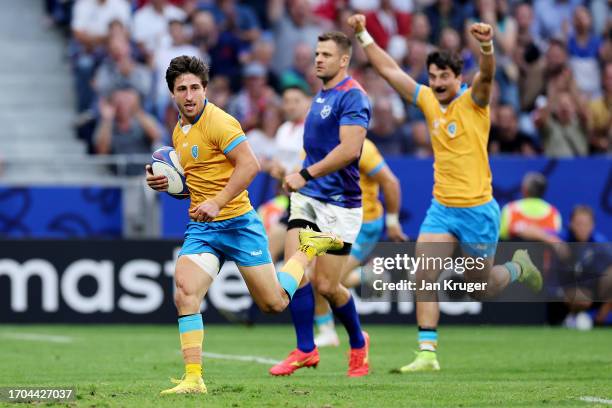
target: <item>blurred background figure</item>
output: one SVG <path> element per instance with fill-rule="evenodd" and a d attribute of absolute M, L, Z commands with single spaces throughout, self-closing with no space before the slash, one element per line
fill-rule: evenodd
<path fill-rule="evenodd" d="M 110 23 L 117 19 L 125 26 L 129 25 L 131 18 L 131 12 L 129 4 L 126 0 L 77 0 L 74 6 L 71 23 L 72 35 L 72 40 L 70 48 L 75 76 L 75 87 L 77 99 L 77 111 L 81 112 L 89 108 L 95 99 L 94 92 L 90 84 L 97 66 L 100 62 L 105 52 Z"/>
<path fill-rule="evenodd" d="M 612 152 L 612 62 L 608 62 L 603 66 L 602 73 L 602 77 L 603 91 L 601 96 L 590 101 L 588 114 L 589 122 L 589 137 L 592 153 L 608 153 Z"/>
<path fill-rule="evenodd" d="M 562 218 L 556 207 L 543 199 L 547 188 L 547 181 L 545 176 L 540 173 L 530 172 L 524 176 L 521 186 L 521 193 L 523 198 L 509 203 L 502 207 L 500 229 L 500 240 L 512 240 L 533 241 L 551 243 L 560 243 L 559 235 L 562 228 Z"/>
<path fill-rule="evenodd" d="M 153 60 L 156 49 L 164 44 L 170 34 L 169 29 L 169 23 L 172 21 L 183 21 L 188 17 L 182 9 L 171 4 L 166 0 L 152 0 L 134 13 L 132 33 L 133 37 L 148 61 Z"/>
<path fill-rule="evenodd" d="M 534 156 L 538 154 L 539 150 L 534 141 L 531 137 L 519 129 L 518 117 L 514 107 L 510 105 L 501 105 L 496 110 L 497 116 L 496 120 L 497 124 L 491 130 L 489 144 L 489 152 L 493 154 L 512 154 L 528 156 Z"/>
<path fill-rule="evenodd" d="M 115 154 L 134 154 L 151 153 L 161 140 L 161 133 L 156 119 L 145 112 L 141 106 L 139 93 L 133 89 L 116 89 L 110 96 L 108 101 L 103 99 L 100 104 L 101 119 L 95 133 L 95 143 L 96 153 L 100 155 Z M 142 166 L 134 163 L 126 167 L 124 175 L 142 175 Z"/>
<path fill-rule="evenodd" d="M 586 127 L 585 118 L 580 116 L 575 102 L 570 93 L 566 92 L 555 93 L 551 92 L 547 104 L 540 110 L 536 123 L 541 132 L 543 150 L 546 155 L 550 157 L 569 157 L 584 156 L 588 154 L 589 150 L 589 146 L 586 131 Z"/>
<path fill-rule="evenodd" d="M 604 235 L 597 231 L 593 211 L 588 205 L 577 205 L 570 216 L 569 227 L 562 237 L 568 243 L 567 248 L 561 255 L 564 267 L 561 272 L 560 276 L 564 289 L 564 299 L 568 309 L 568 313 L 563 323 L 565 327 L 582 330 L 592 329 L 593 323 L 605 324 L 612 309 L 612 248 Z M 592 314 L 586 313 L 592 309 Z"/>
<path fill-rule="evenodd" d="M 166 70 L 171 60 L 176 57 L 183 55 L 198 56 L 208 61 L 208 55 L 203 55 L 200 49 L 191 44 L 189 36 L 184 22 L 179 19 L 173 19 L 168 22 L 168 31 L 165 37 L 162 38 L 159 45 L 153 50 L 152 63 L 155 80 L 154 79 L 155 87 L 153 93 L 154 106 L 153 110 L 157 118 L 161 120 L 172 103 L 169 90 L 165 78 Z"/>
<path fill-rule="evenodd" d="M 581 5 L 576 8 L 573 15 L 573 29 L 568 38 L 567 45 L 569 56 L 569 63 L 573 73 L 578 89 L 588 97 L 596 96 L 601 92 L 600 73 L 600 69 L 598 59 L 598 55 L 601 44 L 601 37 L 593 32 L 591 13 L 586 7 Z"/>

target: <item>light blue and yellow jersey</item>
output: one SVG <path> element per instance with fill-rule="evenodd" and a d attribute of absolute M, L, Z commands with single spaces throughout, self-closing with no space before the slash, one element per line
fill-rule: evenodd
<path fill-rule="evenodd" d="M 203 112 L 193 125 L 181 126 L 181 119 L 176 125 L 172 136 L 173 144 L 185 173 L 187 184 L 189 188 L 191 201 L 190 209 L 209 199 L 214 198 L 227 184 L 235 168 L 225 155 L 246 139 L 244 132 L 237 120 L 213 104 L 207 101 Z M 246 190 L 239 194 L 224 207 L 213 221 L 219 221 L 241 216 L 253 209 Z"/>
<path fill-rule="evenodd" d="M 428 126 L 434 153 L 434 184 L 433 195 L 438 202 L 449 207 L 472 207 L 484 204 L 492 200 L 492 177 L 489 165 L 487 148 L 490 126 L 490 114 L 488 106 L 483 108 L 475 103 L 472 98 L 472 89 L 463 87 L 459 95 L 446 107 L 441 106 L 430 87 L 417 85 L 414 99 L 415 103 L 424 113 Z"/>
<path fill-rule="evenodd" d="M 383 214 L 383 207 L 379 199 L 379 185 L 372 177 L 377 173 L 385 166 L 385 162 L 383 158 L 374 143 L 366 138 L 363 145 L 362 154 L 359 162 L 360 180 L 360 185 L 362 193 L 363 223 L 365 223 L 380 218 Z"/>

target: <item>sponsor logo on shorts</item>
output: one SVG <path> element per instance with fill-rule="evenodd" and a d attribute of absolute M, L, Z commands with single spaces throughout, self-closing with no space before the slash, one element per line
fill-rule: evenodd
<path fill-rule="evenodd" d="M 324 217 L 326 222 L 328 225 L 335 224 L 337 221 L 337 217 L 335 216 L 325 215 Z"/>
<path fill-rule="evenodd" d="M 258 250 L 256 251 L 251 251 L 251 256 L 260 256 L 264 253 L 263 252 L 262 250 Z"/>

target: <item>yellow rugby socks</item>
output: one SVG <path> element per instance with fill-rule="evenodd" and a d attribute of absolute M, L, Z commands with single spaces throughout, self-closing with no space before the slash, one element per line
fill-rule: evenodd
<path fill-rule="evenodd" d="M 202 368 L 201 357 L 204 334 L 202 315 L 198 313 L 189 315 L 181 316 L 178 319 L 181 347 L 186 368 L 186 376 L 192 375 L 202 377 Z"/>

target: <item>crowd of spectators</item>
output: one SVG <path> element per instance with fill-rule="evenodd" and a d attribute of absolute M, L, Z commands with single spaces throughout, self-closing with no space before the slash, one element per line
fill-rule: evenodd
<path fill-rule="evenodd" d="M 612 152 L 612 19 L 608 0 L 536 0 L 529 2 L 506 0 L 455 1 L 449 0 L 139 0 L 46 0 L 50 22 L 67 27 L 79 117 L 78 136 L 88 142 L 91 153 L 121 153 L 128 143 L 130 151 L 168 141 L 177 116 L 164 80 L 165 69 L 172 58 L 181 54 L 198 55 L 210 63 L 212 79 L 207 94 L 210 100 L 236 117 L 249 137 L 257 138 L 260 142 L 273 141 L 283 118 L 281 93 L 288 87 L 300 87 L 312 95 L 321 87 L 313 68 L 314 49 L 319 33 L 333 29 L 350 32 L 345 20 L 354 10 L 366 14 L 370 33 L 416 81 L 427 83 L 426 55 L 436 47 L 460 53 L 464 62 L 463 78 L 469 84 L 478 67 L 478 47 L 467 33 L 467 28 L 473 21 L 484 21 L 495 28 L 496 78 L 491 105 L 490 153 L 527 156 L 572 157 Z M 372 102 L 373 112 L 369 135 L 385 155 L 432 156 L 428 132 L 422 115 L 416 107 L 407 105 L 368 65 L 358 45 L 354 50 L 351 72 L 364 86 Z M 147 113 L 159 125 L 158 137 L 144 132 L 139 140 L 118 143 L 98 140 L 107 112 L 119 109 L 124 97 L 114 95 L 127 89 L 132 90 L 139 110 Z M 122 132 L 111 131 L 110 138 L 121 137 Z"/>

